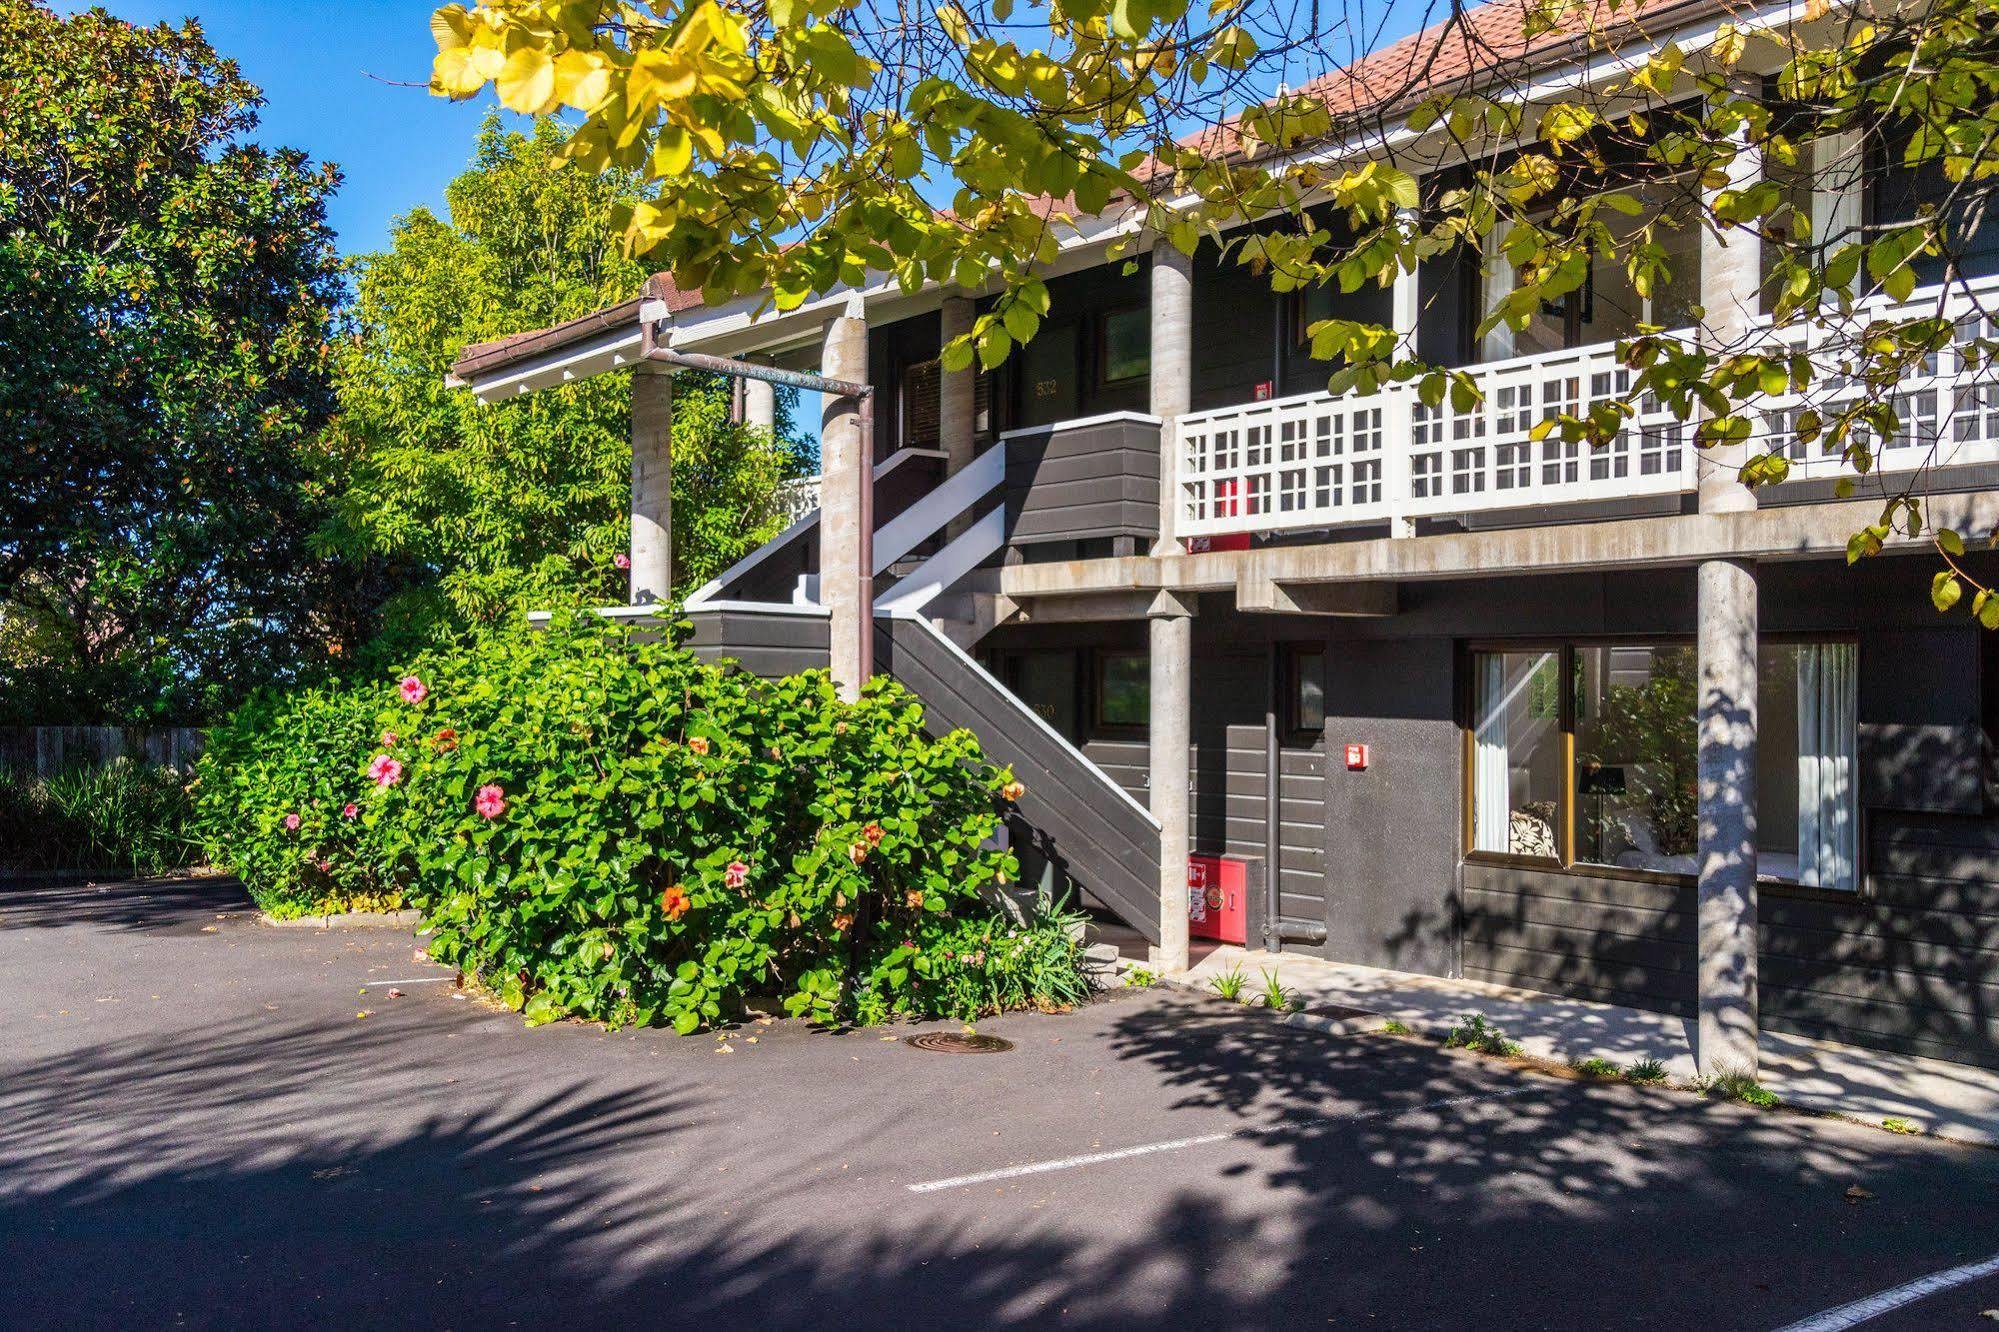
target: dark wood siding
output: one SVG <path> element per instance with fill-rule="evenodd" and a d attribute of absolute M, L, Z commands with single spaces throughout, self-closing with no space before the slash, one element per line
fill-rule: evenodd
<path fill-rule="evenodd" d="M 688 646 L 706 661 L 733 660 L 754 675 L 769 679 L 827 667 L 829 648 L 829 620 L 822 616 L 752 613 L 729 611 L 698 611 L 688 614 L 693 627 Z"/>
<path fill-rule="evenodd" d="M 1466 978 L 1609 1003 L 1688 1015 L 1694 1011 L 1696 981 L 1694 891 L 1691 882 L 1645 881 L 1469 861 L 1463 868 L 1463 959 Z"/>
<path fill-rule="evenodd" d="M 1066 430 L 1038 430 L 1005 439 L 1007 543 L 1012 546 L 1124 536 L 1150 541 L 1158 532 L 1159 428 L 1153 423 L 1117 420 Z"/>
<path fill-rule="evenodd" d="M 1140 810 L 1108 793 L 1101 778 L 1072 749 L 1029 721 L 1022 706 L 990 677 L 947 649 L 919 625 L 904 620 L 878 620 L 879 665 L 922 697 L 932 726 L 972 730 L 993 762 L 1011 765 L 1027 789 L 1017 806 L 1033 833 L 1034 850 L 1083 884 L 1131 925 L 1156 942 L 1159 936 L 1157 827 Z"/>
<path fill-rule="evenodd" d="M 1989 818 L 1876 814 L 1869 824 L 1866 892 L 1855 898 L 1773 891 L 1761 894 L 1759 991 L 1763 1022 L 1771 1029 L 1999 1067 L 1999 822 Z"/>

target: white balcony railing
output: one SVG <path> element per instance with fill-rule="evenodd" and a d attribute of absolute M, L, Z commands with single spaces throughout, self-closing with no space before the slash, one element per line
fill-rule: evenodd
<path fill-rule="evenodd" d="M 1614 343 L 1471 366 L 1484 400 L 1468 411 L 1424 406 L 1411 386 L 1396 385 L 1374 394 L 1306 395 L 1185 415 L 1176 422 L 1180 460 L 1179 534 L 1190 537 L 1337 526 L 1599 500 L 1620 500 L 1687 492 L 1698 486 L 1693 425 L 1674 418 L 1647 395 L 1634 422 L 1605 447 L 1530 437 L 1534 425 L 1545 417 L 1586 412 L 1592 403 L 1628 394 L 1633 374 L 1618 361 Z M 1999 371 L 1971 365 L 1955 347 L 1935 356 L 1895 391 L 1901 430 L 1875 453 L 1880 471 L 1907 471 L 1926 466 L 1999 461 Z M 1783 448 L 1797 477 L 1836 475 L 1851 469 L 1842 459 L 1799 442 L 1790 427 L 1803 403 L 1785 396 L 1759 401 L 1760 449 Z M 1999 334 L 1972 296 L 1958 294 L 1944 308 L 1958 323 L 1958 345 Z M 1821 413 L 1861 391 L 1829 363 L 1810 396 Z M 1899 307 L 1875 306 L 1872 316 L 1936 311 L 1935 291 Z M 1814 325 L 1814 340 L 1836 336 Z"/>

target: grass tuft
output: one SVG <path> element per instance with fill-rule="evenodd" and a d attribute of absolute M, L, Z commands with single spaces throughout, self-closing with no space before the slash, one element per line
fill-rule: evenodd
<path fill-rule="evenodd" d="M 1702 1094 L 1714 1099 L 1729 1100 L 1764 1108 L 1779 1106 L 1782 1102 L 1775 1094 L 1764 1088 L 1748 1073 L 1721 1073 L 1698 1084 Z"/>
<path fill-rule="evenodd" d="M 1626 1079 L 1638 1083 L 1660 1083 L 1666 1080 L 1666 1071 L 1662 1061 L 1648 1057 L 1633 1064 L 1625 1073 Z"/>
<path fill-rule="evenodd" d="M 1450 1029 L 1445 1042 L 1447 1047 L 1465 1048 L 1480 1053 L 1498 1056 L 1512 1056 L 1520 1053 L 1520 1047 L 1509 1039 L 1481 1013 L 1471 1013 Z"/>
<path fill-rule="evenodd" d="M 1598 1078 L 1616 1078 L 1622 1075 L 1622 1067 L 1613 1061 L 1598 1056 L 1584 1059 L 1570 1061 L 1570 1067 L 1577 1073 L 1587 1077 Z"/>

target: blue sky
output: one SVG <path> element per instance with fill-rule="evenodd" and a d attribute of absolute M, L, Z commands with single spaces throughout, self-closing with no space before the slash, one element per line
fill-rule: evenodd
<path fill-rule="evenodd" d="M 430 96 L 424 88 L 434 48 L 427 28 L 435 0 L 104 0 L 103 7 L 127 21 L 142 23 L 198 17 L 214 47 L 239 63 L 246 77 L 263 89 L 266 100 L 257 137 L 266 143 L 299 148 L 342 167 L 346 181 L 328 209 L 344 254 L 385 248 L 391 219 L 422 203 L 441 209 L 443 186 L 469 162 L 481 117 L 493 104 L 490 97 L 456 105 Z M 71 13 L 91 6 L 81 3 L 57 3 Z"/>

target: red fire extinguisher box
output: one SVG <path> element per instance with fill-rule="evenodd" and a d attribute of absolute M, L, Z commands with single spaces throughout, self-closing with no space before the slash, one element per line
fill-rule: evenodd
<path fill-rule="evenodd" d="M 1189 932 L 1192 937 L 1242 945 L 1247 944 L 1247 922 L 1249 887 L 1248 865 L 1241 859 L 1208 855 L 1189 856 L 1188 870 Z"/>

